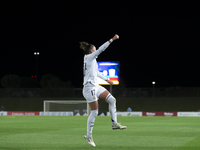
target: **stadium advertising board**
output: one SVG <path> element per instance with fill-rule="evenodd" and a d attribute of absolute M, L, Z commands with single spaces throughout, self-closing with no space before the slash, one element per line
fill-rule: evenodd
<path fill-rule="evenodd" d="M 7 113 L 8 112 L 2 112 L 4 111 L 0 112 L 0 116 L 1 116 L 5 115 L 6 117 Z"/>
<path fill-rule="evenodd" d="M 200 117 L 200 112 L 117 112 L 117 115 L 120 116 L 173 116 L 184 117 L 182 116 L 191 117 Z M 0 112 L 0 116 L 14 115 L 15 116 L 33 116 L 37 115 L 44 116 L 83 116 L 87 115 L 86 113 L 82 115 L 78 114 L 74 114 L 74 112 L 26 112 L 18 111 L 20 112 L 14 111 L 7 111 L 9 112 L 3 111 L 5 112 Z M 110 116 L 110 112 L 107 112 L 107 116 Z M 99 116 L 105 116 L 105 114 L 103 113 Z"/>
<path fill-rule="evenodd" d="M 177 112 L 143 112 L 142 116 L 177 116 Z"/>
<path fill-rule="evenodd" d="M 22 116 L 26 115 L 27 116 L 32 116 L 39 115 L 39 112 L 14 112 L 8 111 L 7 114 L 8 115 Z"/>
<path fill-rule="evenodd" d="M 73 116 L 74 115 L 73 112 L 40 112 L 40 116 Z"/>
<path fill-rule="evenodd" d="M 180 116 L 191 117 L 200 117 L 200 112 L 178 112 L 178 115 L 176 116 L 182 117 Z"/>
<path fill-rule="evenodd" d="M 142 116 L 142 112 L 117 112 L 117 116 Z M 110 112 L 107 112 L 107 116 L 110 116 Z"/>
<path fill-rule="evenodd" d="M 119 62 L 107 61 L 105 62 L 100 62 L 96 63 L 98 64 L 98 69 L 100 73 L 110 80 L 113 81 L 114 85 L 118 85 L 119 83 Z M 107 82 L 99 78 L 97 79 L 98 83 L 98 84 L 103 85 L 110 85 Z"/>

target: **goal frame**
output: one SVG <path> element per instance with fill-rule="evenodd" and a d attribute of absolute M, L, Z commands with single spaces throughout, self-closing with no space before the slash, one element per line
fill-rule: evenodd
<path fill-rule="evenodd" d="M 63 103 L 63 102 L 71 104 L 80 103 L 86 103 L 87 111 L 87 115 L 89 115 L 91 110 L 90 111 L 89 105 L 86 100 L 44 100 L 43 105 L 43 111 L 44 113 L 48 111 L 46 111 L 46 107 L 45 103 L 48 102 Z"/>

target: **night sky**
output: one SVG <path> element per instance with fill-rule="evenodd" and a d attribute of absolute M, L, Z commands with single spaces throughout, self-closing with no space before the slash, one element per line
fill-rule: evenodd
<path fill-rule="evenodd" d="M 71 81 L 75 87 L 82 87 L 83 75 L 83 52 L 79 47 L 79 42 L 84 41 L 94 44 L 97 48 L 116 34 L 121 38 L 114 42 L 98 57 L 97 61 L 120 61 L 120 75 L 128 87 L 151 87 L 152 80 L 156 81 L 156 87 L 200 87 L 199 54 L 200 17 L 198 5 L 191 1 L 174 0 L 174 1 L 135 0 L 111 1 L 89 1 L 85 0 L 79 1 L 60 1 L 56 0 L 38 1 L 28 0 L 26 1 L 6 1 L 0 5 L 1 9 L 0 60 L 0 78 L 9 74 L 14 74 L 26 77 L 30 77 L 36 73 L 36 57 L 33 52 L 40 52 L 38 59 L 38 78 L 45 74 L 50 73 L 61 78 L 64 81 Z"/>

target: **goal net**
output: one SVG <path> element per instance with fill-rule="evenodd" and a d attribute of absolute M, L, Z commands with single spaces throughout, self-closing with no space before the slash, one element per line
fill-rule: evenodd
<path fill-rule="evenodd" d="M 80 100 L 82 101 L 78 100 L 44 100 L 44 113 L 47 112 L 64 112 L 69 111 L 74 112 L 74 115 L 89 115 L 90 111 L 89 106 L 85 100 Z"/>

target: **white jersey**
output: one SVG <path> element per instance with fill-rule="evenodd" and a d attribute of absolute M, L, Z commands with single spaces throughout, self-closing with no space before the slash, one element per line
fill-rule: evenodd
<path fill-rule="evenodd" d="M 108 41 L 101 46 L 94 52 L 90 54 L 84 56 L 84 67 L 83 65 L 84 73 L 84 78 L 83 85 L 84 85 L 89 82 L 96 86 L 97 84 L 98 86 L 97 80 L 97 76 L 103 79 L 104 80 L 108 79 L 102 75 L 98 70 L 98 67 L 96 59 L 98 55 L 106 49 L 110 44 Z"/>

